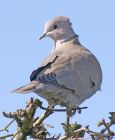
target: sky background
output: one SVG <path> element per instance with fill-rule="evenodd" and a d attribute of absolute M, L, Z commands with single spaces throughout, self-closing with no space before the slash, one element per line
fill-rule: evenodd
<path fill-rule="evenodd" d="M 44 24 L 47 20 L 60 15 L 68 16 L 73 24 L 73 27 L 76 33 L 80 36 L 80 40 L 82 44 L 93 52 L 99 61 L 101 65 L 103 73 L 102 91 L 97 92 L 95 95 L 83 103 L 81 106 L 86 106 L 89 108 L 83 111 L 81 115 L 77 114 L 71 119 L 71 123 L 77 121 L 77 122 L 83 124 L 83 126 L 90 125 L 90 129 L 97 130 L 97 122 L 104 117 L 108 121 L 108 113 L 111 111 L 115 111 L 115 95 L 114 91 L 115 83 L 115 43 L 115 1 L 113 0 L 54 0 L 0 0 L 0 66 L 1 64 L 0 71 L 0 128 L 7 124 L 10 120 L 2 116 L 1 112 L 5 111 L 7 112 L 22 108 L 25 106 L 25 102 L 31 97 L 39 98 L 38 96 L 33 93 L 23 95 L 17 94 L 11 94 L 11 90 L 24 85 L 29 82 L 29 77 L 32 71 L 41 65 L 44 58 L 51 52 L 53 44 L 52 40 L 48 38 L 38 41 L 37 38 L 42 35 L 44 26 Z M 46 122 L 56 127 L 50 130 L 51 134 L 59 133 L 62 132 L 62 127 L 60 123 L 65 121 L 65 113 L 55 113 L 46 120 Z M 40 98 L 42 101 L 46 107 L 47 105 L 46 101 Z M 44 111 L 37 111 L 37 117 Z"/>

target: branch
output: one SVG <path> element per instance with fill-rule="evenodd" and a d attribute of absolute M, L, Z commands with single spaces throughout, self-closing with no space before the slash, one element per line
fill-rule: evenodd
<path fill-rule="evenodd" d="M 1 136 L 0 139 L 4 139 L 9 137 L 13 137 L 12 138 L 11 140 L 26 140 L 28 135 L 29 136 L 36 140 L 71 140 L 82 140 L 86 138 L 84 137 L 86 133 L 89 135 L 90 139 L 94 140 L 101 139 L 113 139 L 114 135 L 115 137 L 115 132 L 112 132 L 110 128 L 113 125 L 115 125 L 115 112 L 111 112 L 110 114 L 111 116 L 109 117 L 110 121 L 111 122 L 105 123 L 107 122 L 103 119 L 98 123 L 98 127 L 99 126 L 103 125 L 104 128 L 99 132 L 96 132 L 89 129 L 89 126 L 85 127 L 84 128 L 81 124 L 73 123 L 75 124 L 70 124 L 69 129 L 69 133 L 67 136 L 66 133 L 67 126 L 64 122 L 63 124 L 62 122 L 63 128 L 65 131 L 65 135 L 60 137 L 60 134 L 59 136 L 55 138 L 55 136 L 48 138 L 47 139 L 47 135 L 49 135 L 49 133 L 45 127 L 45 124 L 44 125 L 43 121 L 56 111 L 60 112 L 65 111 L 67 110 L 65 109 L 52 109 L 46 108 L 42 106 L 42 102 L 37 99 L 32 98 L 26 103 L 26 107 L 24 109 L 20 109 L 15 112 L 11 112 L 7 113 L 3 112 L 3 114 L 5 117 L 13 119 L 5 128 L 1 129 L 0 132 L 5 131 L 9 132 L 8 131 L 8 127 L 14 122 L 12 121 L 16 121 L 17 125 L 17 129 L 15 133 L 6 135 L 5 136 Z M 40 108 L 46 111 L 39 117 L 34 118 L 36 111 L 39 107 Z M 87 107 L 80 107 L 72 110 L 71 115 L 75 114 L 76 109 L 79 112 L 77 113 L 81 113 L 82 109 L 86 109 Z M 53 127 L 49 124 L 46 124 L 48 126 Z"/>
<path fill-rule="evenodd" d="M 48 133 L 43 124 L 43 122 L 47 117 L 53 113 L 53 111 L 48 108 L 47 109 L 44 114 L 40 117 L 38 117 L 34 119 L 34 116 L 37 109 L 39 106 L 41 109 L 42 103 L 42 102 L 37 99 L 35 99 L 31 98 L 26 104 L 27 104 L 25 109 L 20 109 L 15 112 L 11 112 L 7 113 L 3 112 L 3 115 L 8 118 L 13 118 L 17 123 L 17 132 L 14 134 L 12 139 L 15 138 L 16 140 L 20 140 L 24 139 L 25 140 L 27 137 L 29 135 L 34 138 L 35 137 L 42 137 L 41 134 L 41 133 L 45 133 L 44 134 L 43 138 L 44 136 L 45 138 Z M 9 125 L 5 128 L 6 131 L 6 129 Z M 40 133 L 37 132 L 39 131 Z"/>
<path fill-rule="evenodd" d="M 85 127 L 83 127 L 79 129 L 75 130 L 68 135 L 65 135 L 59 138 L 59 140 L 64 140 L 68 139 L 68 140 L 72 137 L 77 138 L 78 140 L 81 138 L 77 136 L 79 135 L 78 134 L 82 132 L 84 134 L 85 133 L 87 133 L 91 136 L 92 140 L 98 139 L 109 138 L 113 136 L 113 135 L 108 134 L 104 134 L 97 132 L 95 132 L 89 129 L 89 126 Z M 115 135 L 115 134 L 114 133 L 114 135 Z M 83 135 L 83 136 L 84 136 L 85 135 Z M 75 136 L 76 137 L 74 137 L 74 136 Z"/>
<path fill-rule="evenodd" d="M 79 115 L 83 109 L 87 109 L 89 107 L 76 107 L 78 108 L 74 108 L 73 111 L 78 111 Z M 64 109 L 50 109 L 54 112 L 66 112 L 68 110 Z M 40 108 L 44 110 L 47 110 L 47 108 L 42 106 L 41 104 Z"/>
<path fill-rule="evenodd" d="M 79 134 L 77 133 L 83 132 L 81 131 L 85 132 L 86 128 L 81 128 L 79 129 L 74 131 L 68 135 L 65 135 L 58 139 L 61 140 L 65 140 L 71 137 L 71 136 L 75 136 Z"/>
<path fill-rule="evenodd" d="M 33 124 L 33 128 L 35 128 L 35 127 L 40 125 L 47 117 L 53 113 L 53 111 L 51 109 L 47 108 L 46 112 Z"/>

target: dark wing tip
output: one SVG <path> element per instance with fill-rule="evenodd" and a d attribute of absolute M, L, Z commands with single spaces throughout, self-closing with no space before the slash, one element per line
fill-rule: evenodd
<path fill-rule="evenodd" d="M 37 75 L 37 70 L 35 70 L 31 73 L 30 77 L 30 81 L 32 81 L 36 79 Z"/>
<path fill-rule="evenodd" d="M 30 76 L 30 81 L 36 80 L 38 75 L 46 66 L 41 66 L 43 67 L 40 67 L 32 72 Z"/>

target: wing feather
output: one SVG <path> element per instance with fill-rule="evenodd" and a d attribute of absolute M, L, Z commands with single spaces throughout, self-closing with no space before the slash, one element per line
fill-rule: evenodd
<path fill-rule="evenodd" d="M 51 73 L 47 74 L 39 76 L 37 80 L 44 83 L 51 84 L 58 84 L 56 77 L 56 74 L 54 73 Z"/>
<path fill-rule="evenodd" d="M 79 95 L 80 98 L 84 100 L 84 99 L 88 98 L 93 95 L 96 91 L 100 89 L 101 84 L 102 80 L 102 73 L 101 68 L 99 63 L 92 53 L 88 50 L 85 48 L 79 47 L 75 45 L 71 45 L 71 46 L 67 47 L 69 46 L 62 47 L 66 49 L 61 51 L 63 52 L 58 52 L 58 58 L 55 59 L 55 61 L 54 61 L 54 57 L 56 53 L 50 55 L 50 56 L 45 62 L 46 64 L 50 63 L 50 67 L 45 67 L 45 69 L 43 73 L 41 75 L 37 74 L 36 75 L 36 79 L 34 79 L 39 81 L 39 82 L 58 85 L 66 88 L 74 90 L 76 95 Z M 94 83 L 92 86 L 92 82 Z"/>

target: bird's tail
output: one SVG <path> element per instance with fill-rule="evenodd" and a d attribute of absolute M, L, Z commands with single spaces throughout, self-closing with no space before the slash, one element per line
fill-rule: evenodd
<path fill-rule="evenodd" d="M 26 85 L 16 89 L 10 92 L 15 93 L 27 93 L 36 91 L 36 87 L 40 84 L 39 83 L 38 81 L 34 81 L 30 82 L 30 83 Z"/>

